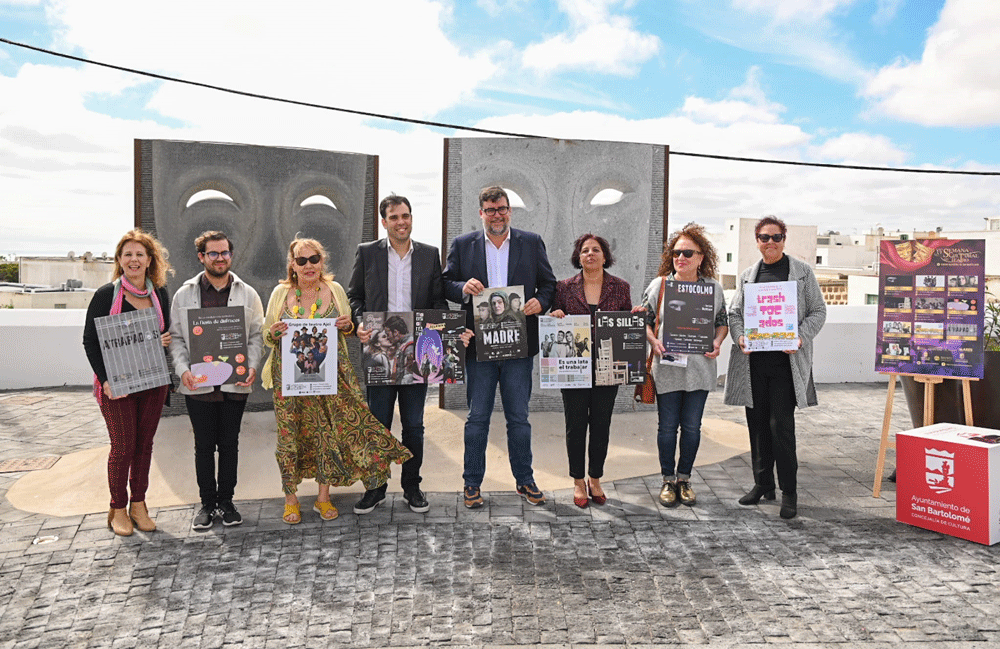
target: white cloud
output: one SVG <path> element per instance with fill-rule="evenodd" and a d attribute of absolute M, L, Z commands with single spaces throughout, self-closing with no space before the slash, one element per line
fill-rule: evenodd
<path fill-rule="evenodd" d="M 908 153 L 898 147 L 887 137 L 880 135 L 873 135 L 862 133 L 847 133 L 827 140 L 818 146 L 809 149 L 810 157 L 814 159 L 831 161 L 844 164 L 855 164 L 871 166 L 899 166 L 905 164 L 909 157 Z"/>
<path fill-rule="evenodd" d="M 712 101 L 698 97 L 687 97 L 681 111 L 696 121 L 706 121 L 716 123 L 732 123 L 746 121 L 774 124 L 779 120 L 781 113 L 785 111 L 785 107 L 778 103 L 768 101 L 760 82 L 760 70 L 755 66 L 749 69 L 745 83 L 731 90 L 728 99 L 720 101 Z"/>
<path fill-rule="evenodd" d="M 898 11 L 904 0 L 878 0 L 876 11 L 871 20 L 873 24 L 879 27 L 884 27 L 894 19 Z"/>
<path fill-rule="evenodd" d="M 546 74 L 559 70 L 578 69 L 616 75 L 631 76 L 637 73 L 641 64 L 653 57 L 660 51 L 661 43 L 657 36 L 636 30 L 632 19 L 624 16 L 610 14 L 614 5 L 620 4 L 620 0 L 559 0 L 559 6 L 570 19 L 571 27 L 570 32 L 555 35 L 540 43 L 531 44 L 525 48 L 522 58 L 523 67 Z"/>
<path fill-rule="evenodd" d="M 872 99 L 878 112 L 901 120 L 936 126 L 987 126 L 1000 124 L 1000 37 L 1000 14 L 995 0 L 947 0 L 937 23 L 930 29 L 921 60 L 917 62 L 900 60 L 880 70 L 865 87 L 863 94 Z"/>
<path fill-rule="evenodd" d="M 838 10 L 854 4 L 856 0 L 732 0 L 733 7 L 737 9 L 766 14 L 773 18 L 777 22 L 803 21 L 812 22 L 819 20 Z"/>

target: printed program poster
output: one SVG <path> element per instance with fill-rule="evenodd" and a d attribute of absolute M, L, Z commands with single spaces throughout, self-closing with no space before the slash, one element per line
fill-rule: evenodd
<path fill-rule="evenodd" d="M 336 319 L 285 319 L 288 329 L 281 338 L 281 387 L 283 396 L 333 395 L 337 394 L 338 376 Z"/>
<path fill-rule="evenodd" d="M 407 385 L 415 382 L 415 373 L 414 312 L 365 312 L 362 317 L 363 326 L 372 333 L 368 343 L 362 348 L 362 363 L 365 382 L 369 386 Z"/>
<path fill-rule="evenodd" d="M 798 348 L 797 285 L 795 281 L 781 282 L 749 283 L 744 285 L 744 332 L 747 349 L 751 351 L 782 351 Z"/>
<path fill-rule="evenodd" d="M 594 379 L 597 386 L 642 384 L 645 378 L 646 337 L 645 314 L 613 311 L 598 311 L 595 315 L 594 361 L 595 365 Z"/>
<path fill-rule="evenodd" d="M 414 312 L 415 364 L 414 382 L 432 384 L 446 383 L 451 384 L 464 384 L 464 379 L 466 349 L 461 339 L 461 335 L 465 330 L 466 316 L 464 311 L 436 310 L 418 310 Z"/>
<path fill-rule="evenodd" d="M 112 396 L 118 397 L 169 384 L 170 380 L 159 328 L 159 319 L 155 309 L 143 309 L 134 311 L 95 318 L 95 324 Z"/>
<path fill-rule="evenodd" d="M 215 308 L 191 309 L 187 312 L 188 325 L 187 340 L 190 353 L 190 369 L 197 387 L 211 387 L 244 381 L 248 372 L 247 359 L 248 351 L 244 308 L 240 306 Z"/>
<path fill-rule="evenodd" d="M 561 318 L 546 316 L 539 316 L 540 388 L 588 388 L 592 386 L 591 360 L 591 319 L 589 315 L 571 315 Z"/>
<path fill-rule="evenodd" d="M 695 282 L 666 281 L 664 288 L 660 336 L 666 351 L 675 354 L 705 353 L 714 350 L 714 285 L 709 283 Z"/>
<path fill-rule="evenodd" d="M 523 286 L 487 287 L 482 294 L 473 297 L 477 360 L 484 361 L 510 360 L 528 357 L 526 317 L 523 312 L 524 294 Z"/>
<path fill-rule="evenodd" d="M 985 292 L 985 240 L 926 239 L 922 240 L 885 240 L 880 243 L 878 325 L 876 331 L 876 371 L 883 372 L 973 378 L 983 378 L 983 332 Z"/>

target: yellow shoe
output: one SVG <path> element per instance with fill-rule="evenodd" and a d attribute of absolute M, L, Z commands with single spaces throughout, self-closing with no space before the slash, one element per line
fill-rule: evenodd
<path fill-rule="evenodd" d="M 327 521 L 331 521 L 335 519 L 339 516 L 338 510 L 332 505 L 330 501 L 316 501 L 313 506 L 313 511 L 319 514 L 322 520 Z"/>
<path fill-rule="evenodd" d="M 297 524 L 301 522 L 300 506 L 299 503 L 290 504 L 285 502 L 284 509 L 284 513 L 282 519 L 286 524 Z"/>
<path fill-rule="evenodd" d="M 136 528 L 143 532 L 151 532 L 156 530 L 156 524 L 149 516 L 147 507 L 144 502 L 132 502 L 129 511 L 129 516 Z"/>

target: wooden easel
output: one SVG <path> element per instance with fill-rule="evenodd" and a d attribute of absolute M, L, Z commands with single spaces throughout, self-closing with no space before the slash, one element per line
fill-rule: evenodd
<path fill-rule="evenodd" d="M 903 373 L 882 372 L 890 376 L 881 436 L 880 447 L 877 460 L 873 490 L 873 497 L 879 498 L 884 471 L 885 458 L 887 449 L 896 449 L 895 439 L 889 439 L 889 433 L 897 376 L 912 376 L 915 381 L 924 385 L 924 405 L 922 426 L 928 426 L 933 424 L 934 412 L 934 386 L 941 383 L 945 380 L 962 380 L 965 421 L 967 426 L 973 426 L 973 420 L 971 398 L 971 381 L 979 379 L 973 378 L 932 376 Z"/>

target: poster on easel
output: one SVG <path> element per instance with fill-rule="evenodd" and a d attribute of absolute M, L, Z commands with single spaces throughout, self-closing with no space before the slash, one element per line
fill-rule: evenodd
<path fill-rule="evenodd" d="M 924 239 L 920 240 L 882 240 L 879 253 L 879 301 L 875 369 L 879 372 L 960 378 L 983 378 L 983 338 L 985 283 L 985 240 Z"/>

